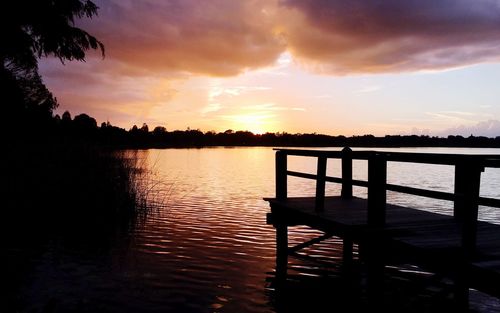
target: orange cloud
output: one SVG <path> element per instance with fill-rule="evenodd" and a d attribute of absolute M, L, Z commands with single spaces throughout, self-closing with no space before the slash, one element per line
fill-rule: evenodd
<path fill-rule="evenodd" d="M 208 1 L 186 0 L 156 1 L 132 1 L 111 0 L 107 1 L 96 1 L 100 7 L 98 19 L 90 21 L 83 21 L 83 26 L 105 43 L 108 58 L 124 63 L 133 71 L 140 73 L 167 71 L 180 71 L 217 76 L 236 75 L 247 69 L 254 69 L 272 64 L 284 49 L 284 41 L 272 31 L 274 22 L 268 15 L 266 7 L 272 5 L 273 1 L 260 0 L 244 1 L 212 0 Z"/>
<path fill-rule="evenodd" d="M 215 76 L 227 76 L 236 75 L 246 70 L 259 68 L 273 64 L 281 53 L 287 50 L 304 65 L 314 71 L 330 74 L 393 72 L 441 69 L 499 60 L 500 42 L 500 6 L 496 0 L 407 0 L 403 1 L 397 0 L 257 0 L 245 1 L 223 0 L 197 0 L 141 1 L 104 0 L 96 1 L 100 8 L 98 19 L 82 21 L 83 26 L 105 43 L 108 59 L 122 63 L 122 71 L 129 75 L 149 75 L 153 73 L 178 71 Z"/>
<path fill-rule="evenodd" d="M 123 126 L 144 121 L 162 111 L 165 117 L 172 119 L 182 105 L 190 108 L 189 112 L 179 112 L 179 119 L 192 119 L 196 111 L 201 120 L 210 115 L 234 115 L 240 112 L 227 112 L 231 97 L 244 89 L 226 90 L 220 94 L 197 90 L 187 92 L 188 96 L 176 94 L 177 82 L 199 77 L 237 75 L 246 71 L 274 65 L 283 68 L 283 72 L 272 72 L 276 80 L 286 80 L 285 72 L 292 58 L 312 71 L 327 74 L 378 73 L 442 69 L 484 62 L 500 61 L 500 6 L 497 0 L 220 0 L 95 0 L 99 7 L 99 16 L 91 20 L 81 19 L 78 24 L 101 40 L 106 45 L 106 59 L 90 55 L 87 63 L 61 65 L 53 60 L 43 60 L 40 65 L 44 79 L 62 104 L 61 110 L 69 110 L 73 113 L 87 112 L 102 121 L 108 119 Z M 316 98 L 331 98 L 330 94 L 317 94 Z M 259 98 L 258 103 L 268 103 L 269 99 Z M 375 91 L 377 87 L 372 87 L 359 92 Z M 259 86 L 268 87 L 265 83 L 257 82 Z"/>
<path fill-rule="evenodd" d="M 170 75 L 160 76 L 132 76 L 119 74 L 122 65 L 110 60 L 103 61 L 98 58 L 89 58 L 86 63 L 76 62 L 71 62 L 62 67 L 57 59 L 46 60 L 40 65 L 40 69 L 43 74 L 44 81 L 57 98 L 61 106 L 57 111 L 60 115 L 63 111 L 68 110 L 74 115 L 81 113 L 88 113 L 94 117 L 100 122 L 109 120 L 112 124 L 129 127 L 133 124 L 140 124 L 144 122 L 160 124 L 164 122 L 151 119 L 151 112 L 156 108 L 164 105 L 177 94 L 175 82 L 183 80 Z"/>

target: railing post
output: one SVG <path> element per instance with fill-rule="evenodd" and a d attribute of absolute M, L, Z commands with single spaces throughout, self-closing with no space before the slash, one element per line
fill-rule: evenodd
<path fill-rule="evenodd" d="M 348 199 L 352 198 L 353 194 L 352 177 L 352 151 L 349 147 L 345 147 L 342 151 L 342 182 L 341 197 L 344 199 Z"/>
<path fill-rule="evenodd" d="M 287 154 L 283 151 L 277 150 L 276 155 L 275 161 L 276 161 L 275 167 L 276 173 L 275 172 L 276 182 L 276 198 L 279 200 L 287 200 Z"/>
<path fill-rule="evenodd" d="M 322 156 L 318 157 L 317 169 L 316 192 L 315 204 L 315 208 L 316 212 L 318 212 L 323 211 L 324 207 L 325 195 L 325 182 L 326 176 L 327 158 Z"/>
<path fill-rule="evenodd" d="M 381 227 L 385 225 L 386 207 L 386 191 L 387 169 L 387 162 L 381 154 L 375 154 L 369 158 L 368 163 L 368 225 L 372 226 Z"/>
<path fill-rule="evenodd" d="M 473 253 L 476 247 L 478 211 L 480 187 L 480 180 L 481 172 L 484 171 L 484 167 L 476 161 L 472 159 L 465 159 L 455 165 L 455 187 L 454 216 L 462 225 L 462 246 L 465 250 L 466 253 Z"/>

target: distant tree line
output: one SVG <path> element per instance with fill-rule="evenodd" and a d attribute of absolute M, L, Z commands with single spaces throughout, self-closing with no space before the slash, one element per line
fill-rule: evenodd
<path fill-rule="evenodd" d="M 157 126 L 151 130 L 146 123 L 139 127 L 135 125 L 128 130 L 112 125 L 106 121 L 99 126 L 95 119 L 86 114 L 78 114 L 73 119 L 68 111 L 61 116 L 57 115 L 46 122 L 46 127 L 43 131 L 31 132 L 25 136 L 31 136 L 35 139 L 41 135 L 57 140 L 72 142 L 82 141 L 96 143 L 107 147 L 118 148 L 137 148 L 141 149 L 154 148 L 185 147 L 236 146 L 280 146 L 313 147 L 343 146 L 360 147 L 500 147 L 500 136 L 493 138 L 472 135 L 468 137 L 459 136 L 437 137 L 425 135 L 390 135 L 378 137 L 372 135 L 350 136 L 352 137 L 301 133 L 294 134 L 283 132 L 259 134 L 254 134 L 249 131 L 239 131 L 227 130 L 223 132 L 216 132 L 212 131 L 204 132 L 192 129 L 168 131 L 164 126 Z"/>
<path fill-rule="evenodd" d="M 85 114 L 76 115 L 73 119 L 67 111 L 60 116 L 52 114 L 58 106 L 58 101 L 45 85 L 38 71 L 38 61 L 40 57 L 54 56 L 62 62 L 74 60 L 84 61 L 87 50 L 99 50 L 104 58 L 104 44 L 78 26 L 75 20 L 97 16 L 98 6 L 90 0 L 62 0 L 50 1 L 30 0 L 6 1 L 0 13 L 0 38 L 3 43 L 0 47 L 0 84 L 3 88 L 0 103 L 3 118 L 0 124 L 0 141 L 4 144 L 37 142 L 42 143 L 40 139 L 72 142 L 85 141 L 113 147 L 124 148 L 202 147 L 207 146 L 301 146 L 305 147 L 320 146 L 408 147 L 429 146 L 460 147 L 500 147 L 500 138 L 450 136 L 446 138 L 423 136 L 393 136 L 377 137 L 370 135 L 346 137 L 315 134 L 300 134 L 278 133 L 254 134 L 248 131 L 202 132 L 200 130 L 170 131 L 160 125 L 152 130 L 145 124 L 140 127 L 135 126 L 127 130 L 105 123 L 98 126 L 95 119 Z"/>
<path fill-rule="evenodd" d="M 446 138 L 423 136 L 393 136 L 377 137 L 370 135 L 346 137 L 315 134 L 300 134 L 278 133 L 254 134 L 248 131 L 203 132 L 199 130 L 169 131 L 160 125 L 152 130 L 145 124 L 126 130 L 107 123 L 97 124 L 95 119 L 85 114 L 76 115 L 73 119 L 67 111 L 61 116 L 52 114 L 59 104 L 57 100 L 45 85 L 38 71 L 38 61 L 40 57 L 54 56 L 62 62 L 74 60 L 84 61 L 87 50 L 99 50 L 104 58 L 104 44 L 78 26 L 75 20 L 97 16 L 98 6 L 90 0 L 58 0 L 52 1 L 30 0 L 6 1 L 0 13 L 0 38 L 3 43 L 0 47 L 0 84 L 3 88 L 0 103 L 3 118 L 0 124 L 0 140 L 3 144 L 22 143 L 41 143 L 45 140 L 69 142 L 91 142 L 111 147 L 126 148 L 204 147 L 209 146 L 300 146 L 304 147 L 321 146 L 407 147 L 430 146 L 457 147 L 500 147 L 500 138 L 450 136 Z"/>

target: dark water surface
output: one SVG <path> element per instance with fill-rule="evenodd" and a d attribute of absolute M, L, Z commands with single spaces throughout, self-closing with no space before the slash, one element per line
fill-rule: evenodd
<path fill-rule="evenodd" d="M 17 312 L 298 312 L 371 310 L 364 307 L 363 276 L 353 282 L 345 281 L 339 273 L 336 261 L 341 258 L 341 245 L 336 239 L 330 239 L 308 250 L 309 255 L 319 258 L 320 263 L 290 257 L 290 274 L 287 284 L 277 288 L 274 279 L 275 245 L 274 229 L 266 224 L 265 217 L 269 209 L 262 197 L 274 195 L 274 152 L 269 148 L 215 148 L 211 149 L 185 149 L 151 150 L 139 153 L 151 172 L 151 212 L 131 231 L 113 233 L 105 239 L 88 236 L 50 240 L 36 245 L 36 240 L 27 240 L 5 247 L 6 270 L 16 277 L 6 295 L 9 304 L 14 303 Z M 415 285 L 411 281 L 426 280 L 426 276 L 416 269 L 394 269 L 393 281 L 387 287 L 386 301 L 406 311 L 437 311 L 448 304 L 450 285 L 445 281 Z M 401 163 L 389 165 L 389 182 L 450 192 L 453 188 L 453 168 L 444 166 L 410 165 Z M 452 212 L 450 203 L 404 197 L 392 193 L 388 195 L 388 202 L 407 204 L 441 212 Z M 500 171 L 488 169 L 483 175 L 483 195 L 500 199 Z M 500 312 L 500 301 L 473 291 L 471 301 L 473 310 L 485 312 Z M 290 195 L 313 195 L 315 185 L 310 181 L 290 178 L 289 191 Z M 494 149 L 406 149 L 420 152 L 483 153 L 500 153 Z M 290 158 L 289 168 L 313 173 L 316 164 L 310 159 Z M 290 238 L 291 244 L 313 237 L 317 232 L 306 229 L 293 229 Z M 500 223 L 500 211 L 481 207 L 481 219 Z M 366 163 L 355 163 L 354 178 L 366 178 Z M 329 161 L 329 174 L 339 175 L 339 163 Z M 328 194 L 338 193 L 338 186 L 328 186 Z M 357 190 L 358 194 L 366 194 L 364 190 Z"/>

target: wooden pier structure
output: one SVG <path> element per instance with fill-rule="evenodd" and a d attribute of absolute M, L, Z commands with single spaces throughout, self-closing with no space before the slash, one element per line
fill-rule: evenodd
<path fill-rule="evenodd" d="M 366 289 L 381 290 L 380 285 L 383 279 L 385 265 L 395 261 L 401 264 L 412 264 L 434 273 L 448 277 L 454 282 L 453 287 L 455 298 L 463 305 L 468 305 L 469 287 L 500 298 L 500 225 L 478 220 L 478 206 L 500 208 L 500 200 L 480 196 L 481 174 L 487 167 L 500 168 L 500 155 L 465 155 L 364 151 L 352 151 L 349 147 L 339 151 L 284 149 L 276 149 L 276 197 L 264 199 L 270 203 L 271 212 L 267 216 L 267 222 L 276 228 L 276 276 L 286 276 L 287 262 L 290 253 L 319 242 L 332 236 L 340 237 L 343 242 L 343 265 L 349 269 L 353 258 L 353 243 L 359 246 L 360 261 L 364 263 L 368 280 Z M 454 167 L 454 192 L 445 192 L 387 183 L 387 166 L 388 162 L 399 162 L 450 165 Z M 446 215 L 387 203 L 387 191 L 391 191 L 453 202 L 453 215 Z M 316 197 L 292 197 L 287 194 L 287 176 L 316 180 Z M 292 247 L 288 246 L 288 228 L 297 225 L 307 226 L 323 232 L 322 236 Z M 317 158 L 317 174 L 305 173 L 287 170 L 287 156 Z M 368 181 L 353 179 L 353 160 L 366 160 L 368 164 Z M 327 159 L 341 159 L 341 177 L 327 176 Z M 341 183 L 340 195 L 325 195 L 325 183 Z M 367 188 L 367 199 L 353 196 L 353 185 Z"/>

